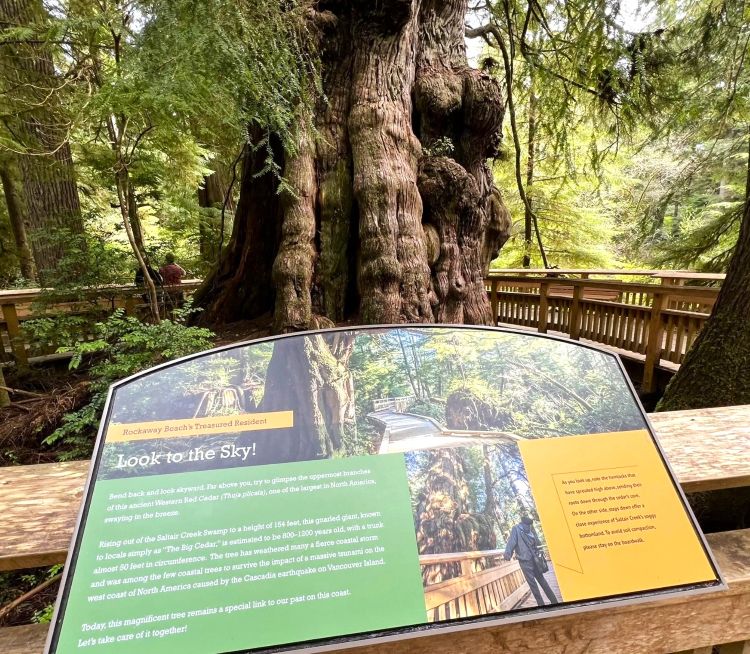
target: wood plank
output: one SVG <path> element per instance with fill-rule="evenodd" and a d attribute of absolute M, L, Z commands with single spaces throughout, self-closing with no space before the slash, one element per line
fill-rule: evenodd
<path fill-rule="evenodd" d="M 722 273 L 701 273 L 685 271 L 659 271 L 652 274 L 651 276 L 658 279 L 690 280 L 691 279 L 697 280 L 720 281 L 725 280 L 726 275 Z"/>
<path fill-rule="evenodd" d="M 487 627 L 465 631 L 339 650 L 344 654 L 500 654 L 514 652 L 530 654 L 610 654 L 617 651 L 632 654 L 652 654 L 695 650 L 715 644 L 742 642 L 750 639 L 750 538 L 750 529 L 709 535 L 708 539 L 729 586 L 730 590 L 669 600 L 658 600 L 638 605 L 606 609 L 522 623 Z M 0 629 L 0 651 L 4 654 L 42 654 L 48 625 L 29 625 Z"/>
<path fill-rule="evenodd" d="M 489 584 L 496 580 L 512 574 L 520 567 L 517 561 L 512 561 L 496 567 L 491 567 L 468 576 L 456 577 L 425 588 L 425 604 L 428 611 L 448 603 L 457 598 L 470 594 L 475 591 L 480 591 Z"/>
<path fill-rule="evenodd" d="M 88 460 L 64 463 L 3 467 L 0 471 L 0 571 L 54 564 L 64 562 L 82 497 L 85 481 L 89 466 Z"/>
<path fill-rule="evenodd" d="M 63 562 L 71 537 L 89 464 L 87 460 L 74 462 L 0 468 L 0 570 L 18 569 Z M 650 418 L 678 479 L 686 492 L 713 490 L 750 485 L 750 405 L 743 406 L 652 414 Z"/>
<path fill-rule="evenodd" d="M 458 561 L 470 561 L 482 558 L 491 557 L 500 557 L 504 554 L 504 550 L 501 549 L 497 550 L 472 551 L 453 553 L 433 554 L 419 555 L 419 561 L 420 565 L 430 565 L 455 562 Z"/>
<path fill-rule="evenodd" d="M 750 405 L 684 411 L 657 413 L 649 415 L 659 440 L 684 490 L 688 492 L 715 490 L 750 485 Z"/>
<path fill-rule="evenodd" d="M 3 321 L 4 321 L 10 342 L 11 349 L 19 366 L 25 367 L 28 366 L 28 358 L 23 337 L 21 333 L 18 315 L 15 304 L 10 303 L 2 303 L 2 309 Z"/>

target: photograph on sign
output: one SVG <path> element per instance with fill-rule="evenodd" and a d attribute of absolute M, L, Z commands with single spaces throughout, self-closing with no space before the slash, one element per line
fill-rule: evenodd
<path fill-rule="evenodd" d="M 618 359 L 610 353 L 569 341 L 501 329 L 437 326 L 393 326 L 319 331 L 255 341 L 200 354 L 136 375 L 112 387 L 101 427 L 89 483 L 47 647 L 48 653 L 67 652 L 222 654 L 268 649 L 330 648 L 380 638 L 407 637 L 501 621 L 517 621 L 671 594 L 720 588 L 721 578 Z"/>

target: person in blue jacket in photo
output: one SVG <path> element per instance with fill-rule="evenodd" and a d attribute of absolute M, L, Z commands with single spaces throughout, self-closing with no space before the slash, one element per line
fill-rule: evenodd
<path fill-rule="evenodd" d="M 513 527 L 504 552 L 504 560 L 510 561 L 514 553 L 538 606 L 545 606 L 540 588 L 545 592 L 550 604 L 560 603 L 544 576 L 547 567 L 546 562 L 542 563 L 541 543 L 533 527 L 533 521 L 530 516 L 526 515 L 521 518 L 521 522 Z"/>

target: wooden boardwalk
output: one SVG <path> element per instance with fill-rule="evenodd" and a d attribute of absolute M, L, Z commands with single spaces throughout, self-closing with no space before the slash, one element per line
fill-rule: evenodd
<path fill-rule="evenodd" d="M 388 409 L 369 413 L 368 419 L 382 429 L 383 437 L 379 450 L 380 454 L 465 445 L 506 443 L 521 440 L 517 435 L 504 432 L 491 432 L 456 430 L 447 429 L 435 419 L 415 414 Z"/>

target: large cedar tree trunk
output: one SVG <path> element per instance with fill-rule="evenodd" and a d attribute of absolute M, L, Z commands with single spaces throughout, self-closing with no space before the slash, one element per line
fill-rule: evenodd
<path fill-rule="evenodd" d="M 302 128 L 294 155 L 283 152 L 279 142 L 272 141 L 271 148 L 291 191 L 277 194 L 278 183 L 270 173 L 257 177 L 267 153 L 248 146 L 232 237 L 217 267 L 198 296 L 206 322 L 227 322 L 272 312 L 276 331 L 291 331 L 353 318 L 365 323 L 446 322 L 485 324 L 492 320 L 482 280 L 491 261 L 509 235 L 510 220 L 486 161 L 497 152 L 504 108 L 497 81 L 467 65 L 464 36 L 467 0 L 330 0 L 321 2 L 308 18 L 318 36 L 325 99 L 314 112 L 312 130 Z"/>
<path fill-rule="evenodd" d="M 424 488 L 417 500 L 415 511 L 415 527 L 419 554 L 432 554 L 495 549 L 497 544 L 494 527 L 497 522 L 498 513 L 492 490 L 494 484 L 488 449 L 484 448 L 483 476 L 487 495 L 482 512 L 472 511 L 463 448 L 431 449 L 427 454 Z M 451 410 L 453 393 L 448 399 L 445 418 L 448 429 L 482 429 L 485 425 L 478 426 L 475 413 L 468 415 L 466 410 Z M 424 584 L 432 584 L 461 575 L 459 563 L 448 563 L 425 566 L 422 571 Z"/>
<path fill-rule="evenodd" d="M 5 123 L 12 137 L 24 152 L 18 158 L 21 175 L 29 239 L 37 270 L 43 282 L 53 273 L 64 252 L 65 237 L 60 230 L 76 234 L 84 232 L 70 146 L 67 140 L 67 126 L 57 94 L 52 92 L 63 84 L 55 73 L 52 54 L 47 46 L 36 41 L 28 43 L 7 44 L 0 48 L 2 83 L 14 86 L 14 96 L 20 100 L 16 116 Z M 45 11 L 41 0 L 0 0 L 0 29 L 28 26 L 44 29 Z"/>
<path fill-rule="evenodd" d="M 267 369 L 263 397 L 258 410 L 264 412 L 293 410 L 294 414 L 294 427 L 274 435 L 268 446 L 274 449 L 271 461 L 292 461 L 330 458 L 337 454 L 342 454 L 346 432 L 355 429 L 354 394 L 353 379 L 348 365 L 354 348 L 354 336 L 350 333 L 337 332 L 322 335 L 280 340 L 275 343 L 273 353 Z M 294 382 L 290 383 L 291 370 L 294 375 Z"/>
<path fill-rule="evenodd" d="M 750 161 L 749 157 L 746 195 L 739 237 L 736 247 L 731 259 L 725 280 L 709 319 L 688 353 L 680 369 L 670 382 L 657 409 L 663 411 L 734 405 L 750 404 Z"/>

